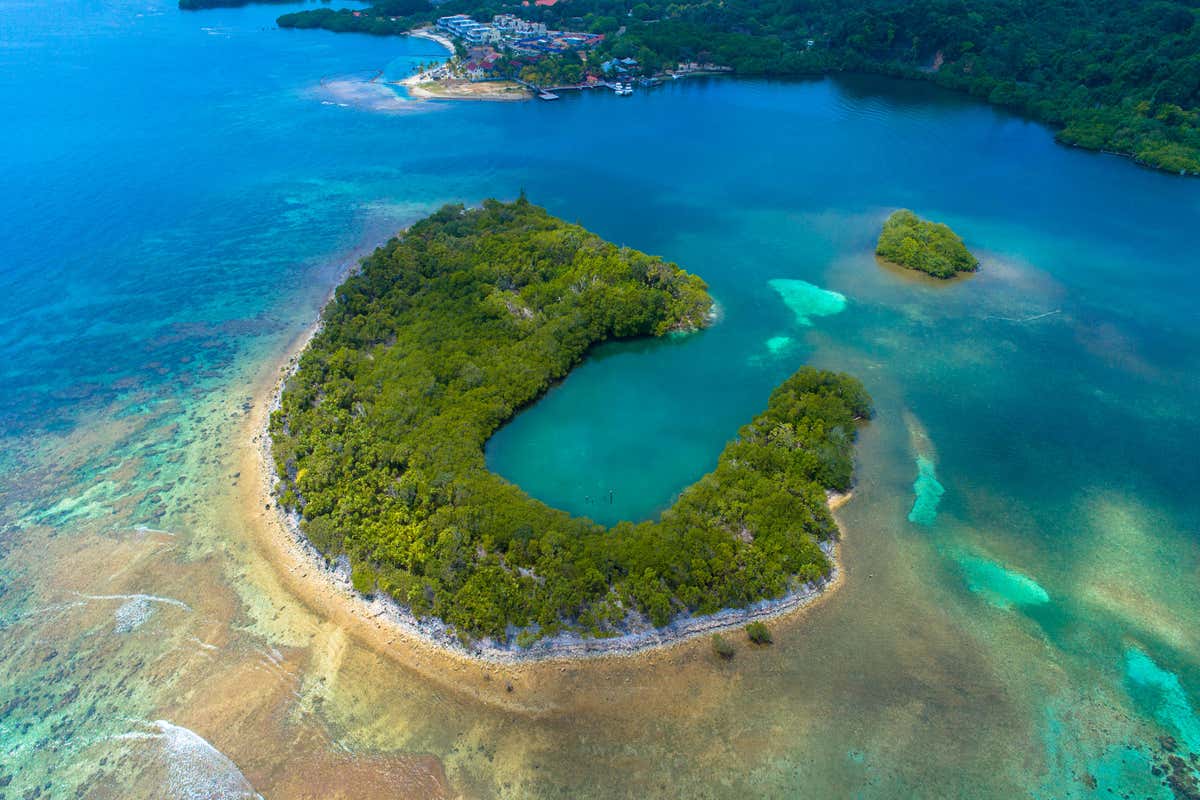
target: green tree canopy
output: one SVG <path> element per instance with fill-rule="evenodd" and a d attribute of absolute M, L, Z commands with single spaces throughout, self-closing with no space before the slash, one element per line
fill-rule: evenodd
<path fill-rule="evenodd" d="M 895 212 L 887 219 L 881 231 L 876 250 L 877 255 L 893 263 L 946 280 L 962 272 L 972 272 L 978 269 L 979 262 L 967 249 L 960 238 L 946 225 L 922 220 L 910 210 L 903 209 Z"/>

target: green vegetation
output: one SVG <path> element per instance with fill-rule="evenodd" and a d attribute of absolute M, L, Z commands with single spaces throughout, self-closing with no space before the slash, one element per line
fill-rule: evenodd
<path fill-rule="evenodd" d="M 735 654 L 735 648 L 733 644 L 719 633 L 714 633 L 711 638 L 712 647 L 714 654 L 723 659 L 731 659 Z"/>
<path fill-rule="evenodd" d="M 529 641 L 565 628 L 597 636 L 617 633 L 633 611 L 661 626 L 683 611 L 704 614 L 773 597 L 826 575 L 831 567 L 817 543 L 837 535 L 824 491 L 849 488 L 857 423 L 870 415 L 870 401 L 858 380 L 805 367 L 773 391 L 767 407 L 726 446 L 714 471 L 686 490 L 658 521 L 604 527 L 544 505 L 485 468 L 484 444 L 496 429 L 544 393 L 601 341 L 698 329 L 706 323 L 711 303 L 703 281 L 658 258 L 611 244 L 522 200 L 511 204 L 487 201 L 477 211 L 449 205 L 380 248 L 339 288 L 270 421 L 281 506 L 300 515 L 302 531 L 326 557 L 349 556 L 355 587 L 388 593 L 419 615 L 437 615 L 463 634 Z"/>
<path fill-rule="evenodd" d="M 381 0 L 365 11 L 346 9 L 320 8 L 286 14 L 278 18 L 277 23 L 282 28 L 319 28 L 342 33 L 353 32 L 377 35 L 398 35 L 430 22 L 437 16 L 432 6 L 425 0 Z"/>
<path fill-rule="evenodd" d="M 421 0 L 384 0 L 359 14 L 323 9 L 286 15 L 278 21 L 283 27 L 320 27 L 376 33 L 399 33 L 447 14 L 468 13 L 485 22 L 497 12 L 512 12 L 559 29 L 581 29 L 606 35 L 605 43 L 588 60 L 593 66 L 610 57 L 635 58 L 647 74 L 688 62 L 728 65 L 742 75 L 808 75 L 852 70 L 929 80 L 1027 114 L 1054 127 L 1061 142 L 1130 155 L 1142 163 L 1174 172 L 1200 173 L 1200 12 L 1190 0 L 1093 0 L 1045 0 L 909 0 L 900 4 L 886 0 L 730 0 L 726 2 L 645 0 L 632 6 L 625 0 L 563 0 L 553 6 L 524 6 L 516 2 L 452 0 L 434 8 Z"/>
<path fill-rule="evenodd" d="M 949 279 L 962 272 L 972 272 L 978 269 L 979 262 L 967 249 L 960 238 L 946 225 L 922 220 L 909 210 L 903 209 L 892 213 L 883 226 L 876 249 L 877 255 L 900 266 L 921 271 L 940 279 Z"/>
<path fill-rule="evenodd" d="M 751 642 L 760 645 L 766 645 L 774 643 L 772 635 L 767 627 L 764 623 L 755 621 L 746 626 L 746 632 Z"/>
<path fill-rule="evenodd" d="M 578 53 L 571 51 L 564 54 L 545 57 L 531 64 L 523 65 L 514 62 L 513 66 L 517 74 L 521 79 L 538 86 L 548 87 L 576 85 L 584 79 L 586 74 L 584 65 Z"/>

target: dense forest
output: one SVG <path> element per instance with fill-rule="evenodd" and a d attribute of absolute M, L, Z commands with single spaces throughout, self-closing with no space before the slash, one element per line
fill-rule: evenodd
<path fill-rule="evenodd" d="M 1200 27 L 1196 0 L 907 0 L 728 0 L 722 3 L 651 0 L 563 0 L 550 7 L 478 0 L 451 0 L 434 8 L 421 0 L 387 0 L 360 14 L 324 9 L 285 15 L 278 22 L 283 27 L 315 27 L 382 34 L 402 32 L 444 14 L 469 13 L 483 21 L 504 10 L 545 22 L 555 29 L 581 29 L 606 34 L 606 41 L 593 56 L 595 63 L 611 56 L 636 58 L 647 73 L 688 61 L 732 66 L 742 75 L 799 75 L 854 71 L 919 78 L 964 91 L 1048 123 L 1064 143 L 1130 155 L 1142 163 L 1175 172 L 1200 173 Z"/>
<path fill-rule="evenodd" d="M 703 281 L 660 259 L 606 242 L 577 226 L 561 222 L 522 198 L 510 204 L 487 200 L 477 211 L 449 205 L 378 249 L 338 290 L 270 422 L 281 506 L 299 514 L 302 530 L 326 557 L 349 556 L 354 586 L 364 593 L 385 592 L 422 615 L 437 615 L 466 637 L 513 637 L 520 645 L 565 628 L 603 637 L 639 615 L 660 626 L 681 612 L 707 613 L 772 597 L 827 574 L 830 566 L 818 542 L 836 535 L 825 492 L 849 488 L 857 424 L 870 415 L 870 400 L 857 379 L 805 367 L 773 391 L 766 408 L 727 445 L 715 470 L 687 489 L 658 521 L 604 527 L 544 505 L 485 468 L 484 445 L 496 429 L 545 392 L 601 341 L 697 329 L 707 323 L 711 302 Z"/>
<path fill-rule="evenodd" d="M 426 0 L 380 0 L 364 11 L 325 7 L 282 15 L 277 21 L 281 28 L 321 28 L 336 32 L 356 32 L 377 35 L 396 35 L 405 33 L 414 28 L 430 24 L 440 15 L 459 12 L 447 11 L 451 4 L 445 4 L 435 7 Z M 462 4 L 464 0 L 452 0 L 456 4 Z"/>
<path fill-rule="evenodd" d="M 910 210 L 902 209 L 890 215 L 883 226 L 877 245 L 876 254 L 890 262 L 943 279 L 951 278 L 960 273 L 977 271 L 979 265 L 978 261 L 969 251 L 958 236 L 946 225 L 922 220 Z"/>

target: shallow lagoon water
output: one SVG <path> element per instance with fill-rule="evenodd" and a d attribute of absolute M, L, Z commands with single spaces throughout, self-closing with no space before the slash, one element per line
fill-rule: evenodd
<path fill-rule="evenodd" d="M 597 93 L 544 104 L 353 103 L 329 98 L 328 84 L 431 60 L 440 50 L 429 42 L 272 30 L 279 6 L 182 14 L 163 2 L 12 4 L 7 11 L 0 88 L 16 112 L 0 132 L 1 374 L 0 496 L 0 777 L 9 796 L 178 797 L 213 786 L 233 796 L 908 796 L 1171 797 L 1150 767 L 1163 762 L 1163 735 L 1189 744 L 1200 685 L 1197 411 L 1200 359 L 1192 232 L 1200 212 L 1200 183 L 1147 172 L 1119 159 L 1060 148 L 1043 128 L 931 87 L 864 78 L 802 82 L 682 81 L 625 99 Z M 256 385 L 309 323 L 342 268 L 364 250 L 441 202 L 513 196 L 523 187 L 535 201 L 616 241 L 663 255 L 708 280 L 722 312 L 716 326 L 693 337 L 606 345 L 491 442 L 488 458 L 533 495 L 603 521 L 651 516 L 714 464 L 723 443 L 764 406 L 771 389 L 803 362 L 848 370 L 867 382 L 878 412 L 863 432 L 856 499 L 843 510 L 845 585 L 824 604 L 775 626 L 776 645 L 717 662 L 702 642 L 638 661 L 521 671 L 448 668 L 446 681 L 413 667 L 411 655 L 370 648 L 340 622 L 300 603 L 254 545 L 238 453 Z M 950 223 L 984 262 L 980 274 L 943 287 L 881 268 L 870 253 L 881 222 L 898 205 Z M 845 309 L 801 323 L 771 281 L 798 281 L 846 297 Z M 929 457 L 945 490 L 930 525 L 909 524 L 916 457 Z M 986 593 L 960 560 L 979 557 Z"/>

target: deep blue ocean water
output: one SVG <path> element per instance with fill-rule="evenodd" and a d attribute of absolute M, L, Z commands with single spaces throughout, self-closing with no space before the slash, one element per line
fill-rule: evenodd
<path fill-rule="evenodd" d="M 0 692 L 1 769 L 22 792 L 55 774 L 88 775 L 95 765 L 81 740 L 101 736 L 69 700 L 51 710 L 32 701 L 51 680 L 42 652 L 48 630 L 21 621 L 53 599 L 52 566 L 31 558 L 28 542 L 74 537 L 83 545 L 117 527 L 186 528 L 217 481 L 209 405 L 247 397 L 249 380 L 311 322 L 340 271 L 366 249 L 440 204 L 528 194 L 533 201 L 614 241 L 664 256 L 707 280 L 721 312 L 713 328 L 687 338 L 606 345 L 489 443 L 489 464 L 538 498 L 603 522 L 650 518 L 714 464 L 723 443 L 764 406 L 771 389 L 804 362 L 859 375 L 876 398 L 877 416 L 864 436 L 858 497 L 847 510 L 850 586 L 880 577 L 888 589 L 851 588 L 829 613 L 846 649 L 814 663 L 782 644 L 770 664 L 776 705 L 746 715 L 744 736 L 782 729 L 769 755 L 728 755 L 748 784 L 784 794 L 816 786 L 830 795 L 1092 796 L 1111 789 L 1170 797 L 1149 770 L 1167 734 L 1196 751 L 1200 694 L 1200 412 L 1200 274 L 1195 270 L 1200 183 L 1144 170 L 1122 159 L 1060 147 L 1044 127 L 929 86 L 856 76 L 806 81 L 683 80 L 621 99 L 606 93 L 567 95 L 558 103 L 420 103 L 370 76 L 401 77 L 442 51 L 431 41 L 275 30 L 279 5 L 186 14 L 161 1 L 0 4 L 0 380 L 0 556 L 0 633 L 11 645 Z M 950 223 L 984 262 L 979 275 L 945 285 L 879 266 L 871 252 L 882 219 L 898 206 Z M 557 744 L 548 777 L 533 778 L 536 747 L 507 755 L 529 794 L 655 786 L 656 762 L 625 785 L 604 767 L 623 747 L 550 727 L 528 734 Z M 485 794 L 505 794 L 489 763 L 461 755 L 459 735 L 440 728 L 388 745 L 441 758 L 454 781 Z M 919 722 L 956 716 L 977 720 L 977 736 L 1021 743 L 963 753 L 970 792 L 930 752 L 962 738 L 963 730 Z M 672 768 L 679 785 L 712 789 L 731 764 L 716 756 Z M 928 663 L 901 659 L 904 687 L 886 689 L 897 660 L 868 658 L 849 686 L 842 678 L 864 649 L 895 655 L 916 643 Z M 679 726 L 660 738 L 705 754 L 729 729 Z M 811 284 L 808 300 L 843 296 L 844 309 L 807 317 L 778 287 Z M 499 742 L 511 722 L 460 707 L 446 718 Z M 801 725 L 817 694 L 838 704 L 830 729 Z M 120 662 L 137 683 L 143 662 L 99 652 L 88 662 L 95 675 Z M 215 530 L 189 546 L 192 559 L 239 544 Z M 939 688 L 987 685 L 1005 697 L 961 688 L 961 710 Z M 929 595 L 921 608 L 887 602 L 888 593 Z M 142 714 L 164 707 L 147 682 Z M 104 736 L 130 727 L 111 714 Z M 831 767 L 830 749 L 853 755 Z M 959 638 L 933 639 L 943 625 Z"/>

